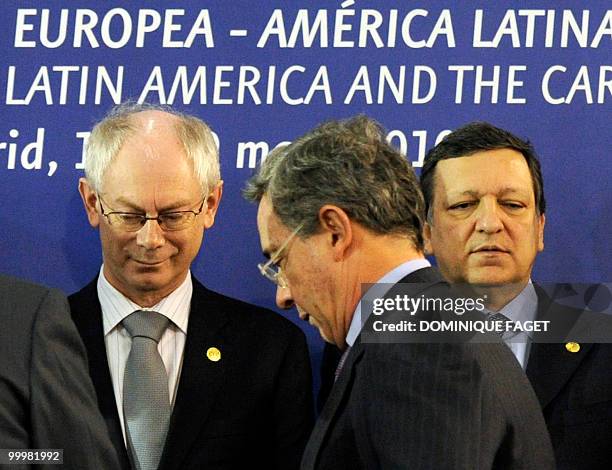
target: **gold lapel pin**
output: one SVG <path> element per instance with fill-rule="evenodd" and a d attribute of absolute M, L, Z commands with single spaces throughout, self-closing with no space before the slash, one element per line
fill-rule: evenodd
<path fill-rule="evenodd" d="M 209 360 L 213 362 L 217 362 L 220 361 L 221 357 L 221 353 L 219 349 L 215 347 L 211 347 L 207 349 L 206 355 Z"/>
<path fill-rule="evenodd" d="M 580 351 L 580 344 L 576 342 L 567 342 L 565 346 L 567 351 L 571 353 L 576 353 Z"/>

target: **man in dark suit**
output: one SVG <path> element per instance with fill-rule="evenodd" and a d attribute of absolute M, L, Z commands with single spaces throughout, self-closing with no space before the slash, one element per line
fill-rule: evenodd
<path fill-rule="evenodd" d="M 122 105 L 94 127 L 86 149 L 86 178 L 80 179 L 79 188 L 91 226 L 99 228 L 104 262 L 97 279 L 69 298 L 74 320 L 88 350 L 90 371 L 110 436 L 122 460 L 122 467 L 140 469 L 263 468 L 296 469 L 312 424 L 311 376 L 305 335 L 294 325 L 275 313 L 211 292 L 191 276 L 189 268 L 200 247 L 204 232 L 213 225 L 222 190 L 217 149 L 211 131 L 200 119 L 147 105 Z"/>
<path fill-rule="evenodd" d="M 118 461 L 98 410 L 94 391 L 88 374 L 85 349 L 70 316 L 65 296 L 56 291 L 0 275 L 0 314 L 2 327 L 0 331 L 0 434 L 0 448 L 4 449 L 3 460 L 8 458 L 5 449 L 63 449 L 63 468 L 78 469 L 116 469 Z M 44 468 L 56 468 L 56 465 L 45 465 Z M 19 461 L 12 461 L 11 469 Z"/>
<path fill-rule="evenodd" d="M 260 265 L 261 273 L 277 284 L 276 301 L 281 308 L 297 307 L 300 318 L 317 327 L 322 337 L 344 351 L 329 398 L 317 422 L 302 459 L 302 469 L 424 469 L 553 468 L 552 451 L 535 395 L 513 357 L 503 344 L 430 343 L 426 344 L 375 343 L 366 338 L 362 323 L 368 324 L 370 311 L 363 307 L 362 285 L 376 283 L 376 289 L 393 284 L 386 296 L 411 283 L 412 297 L 424 295 L 443 281 L 422 255 L 423 201 L 415 175 L 405 157 L 388 145 L 380 125 L 362 116 L 344 122 L 330 121 L 268 156 L 244 193 L 248 199 L 259 202 L 257 221 L 262 249 L 270 260 Z"/>
<path fill-rule="evenodd" d="M 539 399 L 554 448 L 558 468 L 567 470 L 609 468 L 612 460 L 612 345 L 578 343 L 569 336 L 562 343 L 558 343 L 579 319 L 581 312 L 555 303 L 537 286 L 531 283 L 531 272 L 537 253 L 542 250 L 546 207 L 540 165 L 532 145 L 508 132 L 483 122 L 475 122 L 453 132 L 427 154 L 421 176 L 421 182 L 428 214 L 424 232 L 426 252 L 435 255 L 439 268 L 446 279 L 455 284 L 469 283 L 481 294 L 488 296 L 489 310 L 500 313 L 514 321 L 551 320 L 550 333 L 507 339 L 508 345 L 527 374 Z M 557 343 L 550 343 L 552 337 L 557 337 Z"/>

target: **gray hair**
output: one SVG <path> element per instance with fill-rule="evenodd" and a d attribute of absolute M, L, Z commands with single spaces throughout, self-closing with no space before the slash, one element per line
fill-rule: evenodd
<path fill-rule="evenodd" d="M 140 128 L 133 118 L 135 114 L 145 111 L 161 111 L 172 115 L 177 118 L 174 128 L 177 136 L 184 148 L 187 158 L 192 162 L 195 176 L 201 184 L 203 195 L 207 194 L 220 182 L 220 168 L 218 151 L 210 127 L 199 118 L 178 112 L 167 106 L 142 103 L 127 102 L 114 107 L 107 116 L 95 125 L 87 142 L 85 150 L 85 174 L 92 188 L 98 192 L 101 188 L 104 175 L 126 140 L 138 132 Z"/>
<path fill-rule="evenodd" d="M 274 210 L 284 225 L 291 230 L 304 223 L 299 235 L 306 238 L 319 230 L 318 211 L 325 204 L 336 205 L 344 210 L 350 218 L 377 234 L 399 234 L 408 236 L 420 251 L 423 246 L 422 230 L 424 218 L 424 201 L 414 172 L 408 161 L 401 153 L 386 142 L 384 129 L 375 121 L 361 115 L 345 121 L 331 121 L 316 128 L 286 147 L 275 149 L 263 162 L 257 174 L 250 179 L 243 193 L 246 199 L 258 203 L 266 193 L 270 198 Z"/>

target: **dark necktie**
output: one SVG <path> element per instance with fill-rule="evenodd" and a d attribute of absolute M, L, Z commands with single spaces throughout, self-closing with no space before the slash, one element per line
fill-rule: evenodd
<path fill-rule="evenodd" d="M 493 313 L 487 316 L 487 321 L 493 323 L 499 322 L 503 322 L 505 327 L 513 324 L 513 321 L 501 313 L 497 312 L 498 313 Z M 507 334 L 504 329 L 503 331 L 496 331 L 495 333 L 501 338 L 507 339 L 509 336 L 513 336 L 516 334 L 510 330 Z"/>
<path fill-rule="evenodd" d="M 157 348 L 158 343 L 169 322 L 168 318 L 156 312 L 138 310 L 126 317 L 122 323 L 132 337 L 132 344 L 125 368 L 123 390 L 123 409 L 128 447 L 134 470 L 154 470 L 158 468 L 165 441 L 171 414 L 168 385 L 168 377 L 161 357 Z"/>
<path fill-rule="evenodd" d="M 348 346 L 341 356 L 335 371 L 334 376 L 334 383 L 338 378 L 344 365 L 351 348 L 352 347 Z"/>

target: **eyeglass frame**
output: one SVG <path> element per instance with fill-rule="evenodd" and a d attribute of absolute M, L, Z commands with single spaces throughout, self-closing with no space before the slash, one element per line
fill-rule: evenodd
<path fill-rule="evenodd" d="M 155 220 L 162 231 L 179 231 L 187 229 L 191 224 L 179 229 L 168 229 L 161 218 L 170 214 L 178 214 L 191 213 L 195 215 L 194 219 L 203 212 L 203 208 L 206 198 L 203 199 L 198 210 L 170 211 L 158 214 L 156 217 L 151 217 L 141 213 L 132 212 L 114 211 L 112 210 L 106 213 L 102 204 L 102 197 L 98 192 L 96 195 L 99 202 L 102 216 L 106 217 L 107 222 L 111 226 L 119 227 L 123 230 L 129 232 L 136 232 L 143 228 L 149 220 Z M 135 230 L 126 230 L 125 227 L 121 227 L 118 225 L 113 225 L 108 217 L 111 215 L 123 215 L 138 216 L 141 220 L 141 224 L 139 228 Z M 107 208 L 112 209 L 108 205 Z"/>
<path fill-rule="evenodd" d="M 287 280 L 283 277 L 281 267 L 277 263 L 283 252 L 288 246 L 291 241 L 299 232 L 304 226 L 306 222 L 302 222 L 285 240 L 275 252 L 271 254 L 269 260 L 264 263 L 258 263 L 257 266 L 262 276 L 269 280 L 279 287 L 283 288 L 287 288 L 288 286 Z M 275 271 L 273 266 L 277 266 Z"/>

